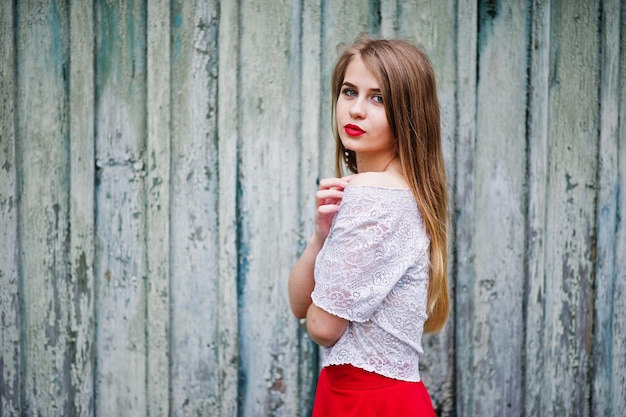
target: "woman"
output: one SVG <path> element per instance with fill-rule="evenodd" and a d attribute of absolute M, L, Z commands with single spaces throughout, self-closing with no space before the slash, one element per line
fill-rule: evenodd
<path fill-rule="evenodd" d="M 447 281 L 447 243 L 446 239 L 447 199 L 445 172 L 441 147 L 439 110 L 434 73 L 426 55 L 407 41 L 362 38 L 346 49 L 339 58 L 332 76 L 332 116 L 337 148 L 335 157 L 337 177 L 321 180 L 316 196 L 315 232 L 289 276 L 289 294 L 292 311 L 297 318 L 306 318 L 306 327 L 311 338 L 322 347 L 322 370 L 318 381 L 313 416 L 434 416 L 431 400 L 419 376 L 418 363 L 422 352 L 421 339 L 423 332 L 437 332 L 446 324 L 449 308 Z M 342 177 L 342 161 L 353 175 Z"/>

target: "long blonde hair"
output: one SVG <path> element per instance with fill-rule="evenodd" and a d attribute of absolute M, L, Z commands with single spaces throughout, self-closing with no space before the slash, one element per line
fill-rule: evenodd
<path fill-rule="evenodd" d="M 430 267 L 427 310 L 428 316 L 424 326 L 424 332 L 435 332 L 441 330 L 447 321 L 450 306 L 447 279 L 447 229 L 448 209 L 446 177 L 441 144 L 439 105 L 434 71 L 426 54 L 414 45 L 404 40 L 389 40 L 361 37 L 344 51 L 338 60 L 332 75 L 332 123 L 336 144 L 335 168 L 337 176 L 343 176 L 343 163 L 353 173 L 357 172 L 355 153 L 344 148 L 338 134 L 336 123 L 336 106 L 347 67 L 357 54 L 379 82 L 388 122 L 396 140 L 396 152 L 399 157 L 403 174 L 414 196 L 430 237 Z"/>

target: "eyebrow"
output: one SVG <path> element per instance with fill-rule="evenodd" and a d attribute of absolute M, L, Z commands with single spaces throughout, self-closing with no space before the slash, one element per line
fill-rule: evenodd
<path fill-rule="evenodd" d="M 342 87 L 345 86 L 359 90 L 358 89 L 358 87 L 348 81 L 344 81 L 342 84 Z M 381 91 L 380 88 L 371 88 L 367 91 L 378 93 L 382 92 Z"/>

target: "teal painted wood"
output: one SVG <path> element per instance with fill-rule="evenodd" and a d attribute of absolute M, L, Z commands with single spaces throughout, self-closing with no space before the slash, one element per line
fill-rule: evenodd
<path fill-rule="evenodd" d="M 70 163 L 70 198 L 69 217 L 70 237 L 69 260 L 70 264 L 69 285 L 69 321 L 70 349 L 67 361 L 73 386 L 70 397 L 72 409 L 67 415 L 84 416 L 95 416 L 94 377 L 96 364 L 95 353 L 95 278 L 94 273 L 95 239 L 95 138 L 94 132 L 95 108 L 94 28 L 94 9 L 89 2 L 76 1 L 69 4 L 69 81 L 69 141 Z"/>
<path fill-rule="evenodd" d="M 532 79 L 542 77 L 537 89 L 545 88 L 541 102 L 531 104 L 531 109 L 542 124 L 540 132 L 531 131 L 531 160 L 535 157 L 543 163 L 541 175 L 531 177 L 531 210 L 539 209 L 532 217 L 529 237 L 541 236 L 541 247 L 531 248 L 529 280 L 532 296 L 528 298 L 528 309 L 534 312 L 527 322 L 527 355 L 530 359 L 526 377 L 529 388 L 534 381 L 541 389 L 537 392 L 534 387 L 527 391 L 527 411 L 532 415 L 590 414 L 589 406 L 590 382 L 586 377 L 590 364 L 590 348 L 587 341 L 592 332 L 593 292 L 594 222 L 596 194 L 598 131 L 598 50 L 597 5 L 590 2 L 576 7 L 566 1 L 547 4 L 550 28 L 537 28 L 538 36 L 547 36 L 551 46 L 548 55 L 541 57 L 547 65 L 537 74 L 531 74 Z M 536 252 L 540 253 L 543 263 L 539 270 L 534 263 Z M 534 206 L 534 198 L 541 200 Z M 536 186 L 539 196 L 533 193 Z"/>
<path fill-rule="evenodd" d="M 69 57 L 67 48 L 69 31 L 68 12 L 64 4 L 46 4 L 18 3 L 16 13 L 16 64 L 18 68 L 16 82 L 16 154 L 19 202 L 18 213 L 18 237 L 21 317 L 20 343 L 23 413 L 27 415 L 71 414 L 73 408 L 74 390 L 69 363 L 74 342 L 71 338 L 69 317 L 72 285 L 68 282 L 70 227 L 69 223 L 70 181 L 68 90 Z"/>
<path fill-rule="evenodd" d="M 546 382 L 544 378 L 544 356 L 540 349 L 543 336 L 543 305 L 545 297 L 545 283 L 543 278 L 545 274 L 546 254 L 545 250 L 544 215 L 548 198 L 546 180 L 548 160 L 548 127 L 547 118 L 549 73 L 550 69 L 550 27 L 551 11 L 547 2 L 533 1 L 531 13 L 532 19 L 529 82 L 528 159 L 528 213 L 527 218 L 528 226 L 528 241 L 527 275 L 535 279 L 527 279 L 527 306 L 524 312 L 526 316 L 525 372 L 534 383 L 525 385 L 525 410 L 532 414 L 541 414 L 543 405 L 540 401 Z"/>
<path fill-rule="evenodd" d="M 16 88 L 15 70 L 14 66 L 16 53 L 13 38 L 15 31 L 13 18 L 14 11 L 12 2 L 1 2 L 0 7 L 0 35 L 3 40 L 0 44 L 0 415 L 16 416 L 21 414 L 23 407 L 21 395 L 22 380 L 21 375 L 22 364 L 20 339 L 21 325 L 21 312 L 20 294 L 18 240 L 18 212 L 19 208 L 18 191 L 15 114 L 16 110 L 15 94 Z"/>
<path fill-rule="evenodd" d="M 286 288 L 286 278 L 291 267 L 284 259 L 295 259 L 297 252 L 297 234 L 299 225 L 296 213 L 299 205 L 297 189 L 298 167 L 296 163 L 299 151 L 298 112 L 301 101 L 298 71 L 300 67 L 300 27 L 299 10 L 287 3 L 248 1 L 240 4 L 240 61 L 238 105 L 240 145 L 239 150 L 239 277 L 238 290 L 240 326 L 240 392 L 242 396 L 239 412 L 251 416 L 284 416 L 297 414 L 298 368 L 287 364 L 297 364 L 298 356 L 295 320 L 291 320 Z M 263 62 L 261 72 L 257 66 Z"/>
<path fill-rule="evenodd" d="M 623 343 L 626 324 L 622 313 L 625 306 L 626 285 L 622 279 L 626 274 L 626 262 L 623 255 L 626 251 L 626 235 L 624 225 L 618 218 L 626 205 L 623 187 L 626 176 L 626 166 L 623 162 L 626 154 L 626 125 L 623 121 L 626 109 L 623 103 L 626 96 L 626 84 L 621 80 L 626 72 L 626 35 L 623 30 L 626 8 L 620 1 L 604 1 L 602 11 L 602 38 L 600 108 L 600 138 L 598 162 L 599 166 L 597 209 L 597 219 L 596 286 L 593 344 L 592 348 L 594 369 L 592 384 L 592 415 L 626 415 L 626 399 L 620 389 L 626 384 L 626 377 L 623 370 L 626 366 L 626 348 Z M 622 30 L 620 39 L 620 23 Z"/>
<path fill-rule="evenodd" d="M 171 27 L 170 4 L 169 0 L 148 1 L 147 10 L 147 75 L 146 95 L 147 103 L 146 186 L 146 203 L 147 277 L 147 309 L 146 313 L 147 361 L 147 416 L 168 416 L 170 412 L 170 382 L 169 373 L 170 344 L 170 265 L 170 212 L 171 140 L 170 131 L 171 65 L 170 42 Z"/>
<path fill-rule="evenodd" d="M 476 400 L 470 396 L 474 392 L 470 389 L 463 393 L 464 386 L 461 381 L 470 381 L 474 373 L 472 366 L 473 343 L 471 329 L 467 322 L 477 308 L 472 295 L 476 277 L 473 263 L 476 257 L 474 225 L 476 217 L 476 154 L 477 130 L 476 121 L 478 106 L 475 96 L 477 85 L 477 34 L 478 10 L 476 2 L 460 1 L 457 7 L 457 15 L 458 29 L 456 43 L 457 75 L 456 106 L 457 110 L 455 159 L 456 171 L 453 204 L 454 245 L 452 249 L 455 263 L 452 292 L 454 299 L 452 314 L 456 341 L 466 341 L 458 348 L 459 344 L 455 343 L 454 356 L 455 367 L 454 390 L 457 394 L 455 401 L 455 414 L 461 416 L 472 415 L 471 405 Z"/>
<path fill-rule="evenodd" d="M 96 350 L 95 401 L 96 415 L 143 416 L 147 415 L 147 394 L 146 390 L 147 368 L 146 354 L 148 346 L 146 332 L 147 285 L 146 206 L 146 112 L 146 4 L 131 2 L 98 2 L 95 13 L 96 23 L 96 56 L 95 63 L 96 95 L 95 146 L 96 180 L 95 196 L 96 206 L 95 229 L 96 240 L 94 269 L 96 280 Z"/>
<path fill-rule="evenodd" d="M 170 277 L 171 299 L 171 414 L 176 415 L 218 415 L 220 401 L 219 370 L 219 287 L 219 212 L 219 177 L 217 131 L 217 81 L 218 61 L 217 49 L 218 25 L 216 4 L 202 1 L 192 2 L 175 2 L 172 12 L 173 32 L 171 58 L 172 65 L 171 130 L 171 185 L 172 192 L 170 217 L 171 225 L 171 262 Z"/>
<path fill-rule="evenodd" d="M 234 2 L 226 2 L 220 4 L 219 23 L 219 38 L 218 91 L 231 93 L 217 95 L 218 113 L 218 129 L 217 133 L 219 162 L 219 205 L 218 209 L 219 221 L 218 231 L 219 235 L 219 290 L 218 313 L 219 324 L 218 341 L 219 409 L 219 417 L 226 417 L 238 415 L 239 405 L 239 326 L 237 289 L 238 269 L 238 212 L 237 207 L 238 183 L 238 149 L 239 145 L 238 124 L 238 100 L 239 36 L 239 14 L 238 5 Z"/>
<path fill-rule="evenodd" d="M 473 370 L 469 377 L 457 380 L 459 401 L 464 404 L 468 416 L 491 414 L 513 416 L 522 414 L 523 375 L 520 368 L 522 361 L 524 336 L 523 307 L 525 243 L 526 187 L 525 179 L 527 58 L 529 26 L 522 2 L 492 4 L 480 3 L 478 11 L 479 31 L 478 38 L 477 99 L 476 135 L 474 163 L 475 194 L 473 203 L 476 210 L 472 226 L 474 238 L 473 280 L 469 293 L 474 307 L 469 316 L 458 320 L 458 327 L 471 338 L 457 341 L 460 345 L 467 345 L 471 355 L 462 368 Z"/>
<path fill-rule="evenodd" d="M 439 415 L 481 415 L 488 409 L 515 415 L 621 415 L 626 413 L 624 324 L 626 235 L 621 221 L 626 183 L 625 85 L 625 7 L 616 0 L 604 0 L 602 5 L 565 2 L 334 2 L 307 0 L 296 6 L 288 2 L 164 2 L 58 2 L 48 6 L 35 2 L 5 2 L 0 7 L 1 37 L 0 66 L 0 415 L 17 415 L 302 415 L 309 415 L 318 371 L 316 348 L 290 313 L 286 297 L 286 275 L 311 233 L 316 179 L 333 174 L 333 144 L 329 116 L 329 80 L 338 42 L 350 42 L 362 30 L 417 39 L 430 55 L 438 76 L 444 143 L 453 212 L 451 235 L 451 293 L 455 295 L 452 319 L 443 333 L 425 338 L 422 373 Z"/>

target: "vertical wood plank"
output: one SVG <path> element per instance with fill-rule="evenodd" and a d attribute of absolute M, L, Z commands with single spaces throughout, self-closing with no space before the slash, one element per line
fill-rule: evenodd
<path fill-rule="evenodd" d="M 69 75 L 68 38 L 69 27 L 68 12 L 63 3 L 18 2 L 17 9 L 17 128 L 16 136 L 17 172 L 20 181 L 18 191 L 20 198 L 18 234 L 20 238 L 21 303 L 24 307 L 22 342 L 24 405 L 22 412 L 28 415 L 70 414 L 72 403 L 71 392 L 69 306 L 68 266 L 69 250 L 69 148 L 67 84 Z"/>
<path fill-rule="evenodd" d="M 0 416 L 22 416 L 21 385 L 21 353 L 20 336 L 21 326 L 20 307 L 18 241 L 18 181 L 16 167 L 17 157 L 16 153 L 15 96 L 16 87 L 15 70 L 16 63 L 14 14 L 13 2 L 0 2 L 0 31 L 3 40 L 0 44 Z"/>
<path fill-rule="evenodd" d="M 626 415 L 626 375 L 623 370 L 626 369 L 626 322 L 626 317 L 623 313 L 626 309 L 626 280 L 622 279 L 626 276 L 626 251 L 626 222 L 623 221 L 626 208 L 626 84 L 626 32 L 626 5 L 620 1 L 621 10 L 620 33 L 619 66 L 617 79 L 620 80 L 618 107 L 619 121 L 617 136 L 618 184 L 616 193 L 619 197 L 617 204 L 619 216 L 615 234 L 615 263 L 613 279 L 612 321 L 611 332 L 612 343 L 611 348 L 611 378 L 609 383 L 612 391 L 610 396 L 611 406 L 611 412 L 616 415 Z"/>
<path fill-rule="evenodd" d="M 238 175 L 238 146 L 239 142 L 238 109 L 238 98 L 241 90 L 238 81 L 239 59 L 239 11 L 237 2 L 224 2 L 220 4 L 219 39 L 218 52 L 219 56 L 218 79 L 218 91 L 224 92 L 217 97 L 218 111 L 219 199 L 218 221 L 219 247 L 219 262 L 218 266 L 219 288 L 218 315 L 219 336 L 218 355 L 219 379 L 219 417 L 229 417 L 238 415 L 239 336 L 237 285 L 238 259 L 238 225 L 237 197 L 239 180 Z"/>
<path fill-rule="evenodd" d="M 96 307 L 96 341 L 97 363 L 96 386 L 96 415 L 147 416 L 146 367 L 147 258 L 146 251 L 146 192 L 145 188 L 146 164 L 146 56 L 146 12 L 144 3 L 131 1 L 111 2 L 99 1 L 96 6 L 96 146 L 95 150 L 96 166 L 95 269 L 97 302 Z"/>
<path fill-rule="evenodd" d="M 380 1 L 380 36 L 386 38 L 394 38 L 398 36 L 399 27 L 404 17 L 407 17 L 401 10 L 407 6 L 412 7 L 414 2 L 412 1 L 403 1 L 399 2 L 396 0 Z M 425 6 L 428 10 L 430 4 Z"/>
<path fill-rule="evenodd" d="M 470 291 L 475 307 L 470 317 L 465 318 L 472 329 L 470 343 L 473 358 L 469 364 L 473 370 L 472 381 L 466 388 L 472 392 L 469 414 L 478 416 L 491 413 L 510 416 L 523 415 L 523 376 L 521 369 L 524 339 L 523 300 L 525 272 L 522 266 L 525 260 L 526 170 L 526 100 L 528 29 L 525 4 L 521 2 L 493 3 L 481 2 L 479 6 L 478 71 L 477 97 L 478 109 L 476 130 L 475 179 L 476 183 L 474 231 L 475 245 L 474 273 L 476 278 Z"/>
<path fill-rule="evenodd" d="M 473 346 L 471 321 L 466 320 L 471 317 L 476 307 L 472 293 L 475 283 L 474 263 L 476 242 L 474 232 L 474 224 L 476 216 L 476 186 L 475 182 L 476 134 L 476 124 L 477 106 L 475 95 L 477 86 L 477 30 L 478 12 L 476 2 L 462 0 L 457 3 L 457 24 L 458 30 L 456 34 L 457 86 L 456 92 L 457 138 L 455 157 L 456 172 L 454 194 L 454 216 L 456 249 L 455 266 L 456 281 L 454 286 L 455 302 L 455 346 L 464 346 L 464 349 L 455 349 L 455 369 L 456 415 L 472 416 L 472 405 L 475 401 L 472 387 L 474 383 L 472 366 L 473 360 L 473 350 L 467 347 Z"/>
<path fill-rule="evenodd" d="M 165 417 L 169 415 L 169 336 L 170 332 L 169 323 L 170 299 L 169 295 L 170 273 L 169 253 L 170 243 L 169 237 L 170 229 L 169 217 L 170 211 L 170 77 L 170 2 L 166 0 L 148 1 L 147 10 L 147 175 L 146 196 L 147 200 L 146 227 L 147 242 L 147 416 L 158 416 Z"/>
<path fill-rule="evenodd" d="M 239 166 L 240 188 L 239 206 L 240 222 L 239 247 L 240 352 L 241 358 L 240 376 L 241 414 L 248 416 L 292 416 L 297 414 L 298 373 L 296 367 L 286 365 L 298 361 L 298 346 L 293 337 L 293 320 L 289 307 L 285 282 L 291 267 L 285 260 L 295 260 L 298 247 L 293 244 L 300 228 L 295 214 L 298 208 L 298 173 L 299 137 L 297 116 L 301 103 L 299 68 L 300 51 L 300 7 L 290 7 L 289 2 L 269 2 L 255 0 L 240 2 L 240 83 L 239 122 L 241 139 Z M 258 71 L 258 64 L 262 62 L 264 70 Z"/>
<path fill-rule="evenodd" d="M 623 371 L 626 366 L 626 348 L 623 342 L 626 338 L 626 321 L 622 312 L 626 307 L 626 285 L 622 279 L 626 274 L 626 261 L 623 255 L 626 251 L 626 229 L 620 216 L 626 206 L 626 163 L 626 126 L 624 122 L 626 107 L 623 103 L 626 98 L 626 84 L 623 80 L 626 73 L 626 34 L 623 29 L 626 18 L 626 8 L 621 2 L 607 0 L 602 3 L 602 43 L 600 115 L 601 119 L 597 209 L 597 241 L 595 319 L 594 325 L 592 415 L 626 415 L 626 377 Z"/>
<path fill-rule="evenodd" d="M 95 354 L 94 339 L 95 334 L 94 295 L 94 230 L 95 216 L 94 185 L 95 181 L 94 152 L 94 122 L 95 116 L 94 93 L 94 24 L 93 5 L 89 2 L 71 1 L 69 13 L 70 21 L 70 83 L 69 88 L 70 194 L 70 305 L 70 342 L 71 392 L 67 393 L 72 401 L 70 415 L 83 416 L 94 416 L 94 390 Z"/>
<path fill-rule="evenodd" d="M 239 28 L 238 24 L 239 14 L 237 4 L 230 2 L 220 6 L 219 49 L 219 78 L 218 90 L 231 93 L 218 95 L 219 175 L 220 198 L 219 211 L 219 241 L 220 245 L 219 280 L 219 327 L 220 409 L 220 416 L 225 417 L 238 415 L 238 378 L 239 374 L 238 341 L 239 337 L 238 324 L 237 274 L 238 268 L 237 242 L 238 144 L 239 140 L 238 129 L 238 110 Z"/>
<path fill-rule="evenodd" d="M 218 135 L 217 130 L 218 12 L 216 2 L 200 0 L 192 2 L 184 1 L 174 2 L 172 10 L 172 102 L 171 187 L 177 194 L 171 200 L 171 350 L 172 357 L 171 412 L 175 415 L 218 415 L 220 402 L 219 377 L 219 328 L 218 317 L 219 301 L 219 196 Z"/>
<path fill-rule="evenodd" d="M 620 385 L 613 385 L 612 376 L 613 372 L 613 347 L 615 338 L 612 327 L 615 304 L 620 298 L 615 298 L 615 289 L 619 287 L 616 271 L 616 257 L 618 212 L 619 170 L 618 160 L 619 152 L 619 106 L 620 90 L 619 73 L 620 23 L 621 17 L 619 1 L 604 1 L 602 9 L 601 65 L 600 116 L 600 137 L 598 162 L 597 235 L 597 249 L 595 269 L 596 282 L 593 345 L 592 415 L 623 415 L 626 409 L 619 413 L 613 398 L 621 392 Z"/>
<path fill-rule="evenodd" d="M 313 231 L 312 217 L 315 209 L 315 194 L 320 171 L 320 160 L 319 145 L 320 141 L 327 140 L 328 136 L 322 133 L 320 126 L 329 119 L 321 116 L 319 111 L 323 88 L 321 84 L 321 62 L 322 0 L 305 0 L 302 7 L 302 19 L 301 46 L 302 52 L 300 74 L 301 81 L 300 86 L 302 99 L 299 118 L 300 122 L 299 136 L 300 148 L 298 177 L 299 175 L 298 210 L 299 234 L 293 244 L 299 246 L 298 254 L 303 251 Z M 319 371 L 317 346 L 309 337 L 305 327 L 301 325 L 295 331 L 298 335 L 299 350 L 298 365 L 298 416 L 311 416 L 313 401 Z M 285 279 L 284 291 L 287 292 Z M 295 264 L 295 257 L 291 264 Z M 328 132 L 326 127 L 323 132 Z"/>
<path fill-rule="evenodd" d="M 525 347 L 526 355 L 525 380 L 533 383 L 525 383 L 525 409 L 528 415 L 543 415 L 541 399 L 545 384 L 550 382 L 544 373 L 545 359 L 541 349 L 545 332 L 543 322 L 545 295 L 546 257 L 545 244 L 545 212 L 548 198 L 546 177 L 548 168 L 548 91 L 550 64 L 550 50 L 551 34 L 550 30 L 551 10 L 549 2 L 533 1 L 531 15 L 531 40 L 529 81 L 528 126 L 528 172 L 527 259 L 526 320 L 526 340 Z"/>
<path fill-rule="evenodd" d="M 545 118 L 545 136 L 531 139 L 531 153 L 536 140 L 548 141 L 544 145 L 549 156 L 545 169 L 545 183 L 539 186 L 548 198 L 540 209 L 539 222 L 530 226 L 529 235 L 542 234 L 545 265 L 542 276 L 529 276 L 532 287 L 544 286 L 538 298 L 529 299 L 529 308 L 540 310 L 539 322 L 527 322 L 527 327 L 541 326 L 543 332 L 537 341 L 536 334 L 530 332 L 527 339 L 530 349 L 530 368 L 538 373 L 527 372 L 527 380 L 534 385 L 541 381 L 539 398 L 526 398 L 532 403 L 527 411 L 534 415 L 589 415 L 590 384 L 587 378 L 591 345 L 593 305 L 592 276 L 595 240 L 595 212 L 598 133 L 598 45 L 597 14 L 598 6 L 594 1 L 574 5 L 570 2 L 556 1 L 549 5 L 551 15 L 549 68 L 544 105 L 532 112 L 547 111 L 536 118 Z M 541 357 L 541 367 L 536 369 L 536 357 Z M 531 183 L 531 191 L 537 186 Z M 530 270 L 535 273 L 534 264 Z"/>
<path fill-rule="evenodd" d="M 428 55 L 436 74 L 440 109 L 442 144 L 447 175 L 450 209 L 452 213 L 454 201 L 453 195 L 455 171 L 454 156 L 456 129 L 456 58 L 455 54 L 456 12 L 456 1 L 425 2 L 414 0 L 399 2 L 396 6 L 396 18 L 397 36 L 408 39 L 419 45 Z M 454 314 L 450 314 L 450 319 L 444 330 L 436 335 L 424 335 L 423 342 L 425 353 L 420 359 L 420 374 L 429 391 L 437 414 L 441 416 L 454 415 L 454 362 L 453 358 L 454 340 Z M 452 247 L 454 231 L 451 226 L 448 232 L 449 256 L 449 282 L 453 276 L 454 254 Z M 454 297 L 451 297 L 451 312 L 454 312 Z M 450 292 L 454 292 L 454 285 L 450 281 Z M 380 27 L 385 27 L 385 13 Z M 388 7 L 383 3 L 380 8 Z"/>

